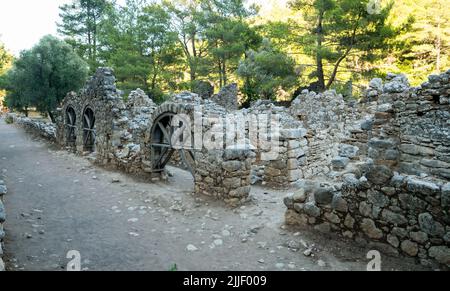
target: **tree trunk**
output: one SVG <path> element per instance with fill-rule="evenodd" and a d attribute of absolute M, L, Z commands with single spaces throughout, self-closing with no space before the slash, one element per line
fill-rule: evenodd
<path fill-rule="evenodd" d="M 52 123 L 56 123 L 56 120 L 54 114 L 50 111 L 48 111 L 48 114 L 52 122 Z"/>
<path fill-rule="evenodd" d="M 317 50 L 316 55 L 317 71 L 318 83 L 318 87 L 320 91 L 324 91 L 326 89 L 325 86 L 325 82 L 323 64 L 323 59 L 321 53 L 322 44 L 323 38 L 323 23 L 324 11 L 320 11 L 319 15 L 318 24 L 316 29 L 317 37 Z"/>
<path fill-rule="evenodd" d="M 223 86 L 223 82 L 222 67 L 222 63 L 220 58 L 218 58 L 218 62 L 217 66 L 218 65 L 219 81 L 219 87 L 222 88 Z"/>
<path fill-rule="evenodd" d="M 339 67 L 342 61 L 347 57 L 351 50 L 351 48 L 348 48 L 346 52 L 339 58 L 335 65 L 333 69 L 333 71 L 327 83 L 326 88 L 328 90 L 334 82 L 335 81 L 338 70 Z"/>

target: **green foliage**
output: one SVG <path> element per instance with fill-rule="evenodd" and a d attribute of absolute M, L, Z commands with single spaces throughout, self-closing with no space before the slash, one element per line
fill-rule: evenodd
<path fill-rule="evenodd" d="M 158 102 L 165 100 L 169 94 L 175 91 L 191 89 L 198 79 L 213 82 L 216 88 L 237 81 L 250 101 L 260 97 L 273 99 L 279 86 L 288 89 L 294 84 L 321 90 L 335 89 L 349 97 L 357 96 L 370 78 L 381 77 L 390 71 L 407 73 L 415 86 L 430 73 L 446 69 L 450 64 L 450 16 L 446 9 L 450 4 L 450 0 L 404 0 L 400 1 L 380 0 L 382 4 L 380 11 L 368 10 L 369 0 L 289 0 L 289 6 L 286 1 L 264 0 L 261 8 L 248 5 L 249 0 L 126 0 L 122 7 L 111 0 L 74 0 L 73 4 L 61 5 L 62 21 L 58 29 L 89 64 L 92 71 L 99 65 L 112 66 L 117 74 L 118 86 L 127 93 L 137 87 L 142 88 Z M 264 37 L 271 41 L 271 51 L 258 50 Z M 279 61 L 289 63 L 286 72 L 276 65 Z M 270 77 L 263 77 L 266 70 Z M 294 65 L 297 74 L 292 74 Z"/>
<path fill-rule="evenodd" d="M 409 24 L 405 29 L 404 33 L 397 38 L 402 42 L 402 46 L 397 47 L 393 55 L 395 58 L 395 63 L 390 63 L 386 70 L 406 73 L 413 85 L 418 85 L 423 82 L 428 74 L 437 73 L 450 67 L 450 15 L 447 10 L 450 5 L 450 0 L 423 0 L 419 2 L 412 0 L 395 1 L 394 12 L 392 16 L 392 21 L 399 22 L 405 22 Z"/>
<path fill-rule="evenodd" d="M 2 43 L 0 43 L 0 110 L 5 104 L 4 100 L 5 94 L 5 90 L 1 89 L 6 87 L 6 73 L 9 69 L 13 60 L 13 56 L 8 52 Z"/>
<path fill-rule="evenodd" d="M 99 33 L 108 13 L 112 6 L 112 4 L 106 0 L 75 0 L 69 4 L 65 4 L 60 7 L 60 15 L 62 22 L 58 24 L 58 32 L 65 36 L 68 43 L 72 45 L 79 55 L 83 57 L 89 64 L 91 72 L 94 72 L 97 68 L 100 62 L 98 54 L 101 43 L 99 43 Z"/>
<path fill-rule="evenodd" d="M 14 119 L 13 118 L 11 115 L 7 115 L 4 120 L 5 120 L 5 123 L 8 124 L 12 124 L 14 123 Z"/>
<path fill-rule="evenodd" d="M 252 9 L 247 9 L 244 5 L 243 1 L 225 0 L 214 0 L 203 2 L 203 9 L 204 13 L 202 22 L 204 29 L 203 33 L 204 37 L 208 42 L 208 51 L 212 66 L 212 72 L 215 72 L 219 79 L 219 87 L 227 85 L 229 79 L 229 75 L 235 72 L 240 60 L 247 50 L 258 48 L 261 42 L 261 38 L 252 27 L 249 26 L 243 19 L 255 13 Z"/>
<path fill-rule="evenodd" d="M 8 52 L 2 43 L 0 43 L 0 76 L 4 74 L 5 73 L 7 69 L 9 69 L 11 63 L 13 59 L 12 55 Z"/>
<path fill-rule="evenodd" d="M 295 68 L 295 63 L 293 59 L 282 52 L 274 48 L 266 38 L 258 52 L 253 51 L 249 51 L 245 60 L 241 61 L 237 72 L 240 77 L 244 78 L 245 82 L 243 91 L 249 100 L 254 100 L 259 98 L 268 99 L 275 99 L 277 90 L 281 87 L 285 90 L 291 89 L 295 84 L 298 77 Z"/>
<path fill-rule="evenodd" d="M 51 36 L 44 36 L 39 43 L 30 50 L 22 52 L 19 59 L 15 61 L 12 69 L 7 73 L 5 90 L 7 90 L 6 102 L 9 107 L 21 111 L 27 112 L 29 107 L 36 107 L 37 110 L 53 117 L 53 112 L 68 92 L 78 90 L 84 83 L 87 77 L 88 70 L 87 65 L 73 50 L 68 44 Z"/>

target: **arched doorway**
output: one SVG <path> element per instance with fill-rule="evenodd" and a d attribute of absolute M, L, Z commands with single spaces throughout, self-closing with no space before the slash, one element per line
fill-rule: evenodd
<path fill-rule="evenodd" d="M 90 108 L 89 107 L 84 110 L 83 117 L 83 147 L 84 151 L 94 152 L 95 150 L 95 142 L 96 136 L 95 123 L 96 121 L 94 111 Z"/>
<path fill-rule="evenodd" d="M 178 152 L 180 158 L 187 170 L 194 176 L 195 162 L 195 154 L 192 145 L 194 144 L 192 140 L 189 144 L 184 143 L 187 139 L 191 138 L 195 135 L 191 132 L 190 137 L 183 136 L 185 132 L 179 130 L 188 125 L 189 123 L 175 113 L 167 112 L 159 115 L 155 120 L 151 129 L 150 142 L 152 164 L 154 172 L 162 172 L 165 168 L 176 152 Z"/>
<path fill-rule="evenodd" d="M 68 107 L 66 111 L 65 120 L 66 141 L 66 145 L 72 147 L 76 146 L 76 115 L 75 111 L 72 107 Z"/>

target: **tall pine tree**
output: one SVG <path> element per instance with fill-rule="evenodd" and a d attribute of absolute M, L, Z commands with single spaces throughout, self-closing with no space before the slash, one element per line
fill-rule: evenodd
<path fill-rule="evenodd" d="M 98 57 L 99 47 L 100 49 L 99 39 L 100 27 L 112 4 L 106 0 L 73 0 L 73 2 L 69 4 L 65 4 L 60 7 L 60 15 L 62 22 L 58 24 L 58 32 L 66 37 L 66 42 L 72 45 L 79 55 L 83 57 L 88 62 L 91 71 L 95 71 L 99 65 L 100 61 Z"/>
<path fill-rule="evenodd" d="M 386 5 L 375 10 L 368 5 L 374 0 L 295 0 L 289 3 L 293 9 L 303 12 L 303 17 L 306 22 L 306 30 L 298 38 L 299 44 L 304 48 L 304 53 L 314 58 L 315 64 L 315 69 L 312 77 L 317 78 L 317 89 L 321 91 L 328 89 L 333 85 L 337 78 L 339 71 L 345 60 L 352 56 L 357 56 L 361 62 L 372 61 L 385 55 L 390 41 L 396 36 L 397 32 L 387 21 L 392 8 L 392 3 Z"/>

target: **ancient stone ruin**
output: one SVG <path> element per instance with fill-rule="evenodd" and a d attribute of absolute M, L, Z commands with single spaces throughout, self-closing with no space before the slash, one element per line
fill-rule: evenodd
<path fill-rule="evenodd" d="M 331 162 L 332 171 L 327 174 L 328 179 L 317 179 L 305 180 L 299 191 L 285 198 L 285 203 L 288 208 L 286 215 L 287 223 L 304 226 L 310 226 L 321 232 L 335 231 L 362 244 L 394 254 L 402 253 L 408 256 L 417 257 L 423 265 L 431 266 L 437 262 L 448 266 L 450 262 L 450 226 L 449 205 L 450 185 L 449 181 L 450 157 L 450 114 L 449 110 L 450 82 L 450 70 L 443 74 L 430 76 L 429 81 L 417 88 L 411 88 L 403 75 L 388 75 L 385 83 L 380 79 L 373 80 L 370 84 L 363 101 L 354 112 L 363 111 L 365 115 L 346 115 L 347 122 L 342 123 L 334 117 L 336 123 L 333 127 L 343 126 L 337 135 L 342 135 L 335 140 L 332 127 L 318 133 L 328 136 L 323 140 L 329 142 L 327 153 L 340 153 Z M 313 126 L 322 129 L 321 122 L 328 120 L 327 114 L 335 117 L 340 114 L 327 109 L 320 121 L 315 121 Z M 298 103 L 301 118 L 308 118 L 308 102 Z M 335 145 L 334 140 L 341 141 L 340 146 Z M 318 100 L 327 97 L 319 95 Z M 358 121 L 355 128 L 353 119 Z M 318 160 L 322 160 L 326 157 L 322 156 Z"/>
<path fill-rule="evenodd" d="M 120 91 L 116 89 L 114 75 L 111 69 L 101 67 L 80 92 L 68 94 L 61 105 L 56 127 L 23 119 L 17 121 L 40 132 L 44 136 L 54 140 L 62 147 L 90 157 L 99 165 L 112 167 L 134 174 L 147 175 L 151 180 L 165 178 L 168 163 L 180 164 L 192 174 L 196 193 L 212 196 L 235 207 L 248 200 L 252 185 L 258 183 L 279 188 L 298 189 L 283 200 L 287 206 L 286 224 L 311 228 L 321 232 L 338 234 L 374 249 L 393 254 L 402 254 L 414 257 L 425 266 L 450 265 L 450 219 L 449 215 L 450 193 L 450 72 L 429 76 L 429 81 L 416 88 L 410 86 L 405 76 L 389 74 L 385 80 L 372 79 L 361 102 L 346 102 L 342 96 L 334 91 L 316 93 L 305 90 L 288 107 L 278 106 L 269 101 L 260 100 L 247 109 L 238 110 L 236 84 L 224 88 L 218 95 L 212 95 L 212 89 L 204 83 L 202 96 L 187 91 L 173 96 L 159 107 L 141 90 L 133 91 L 124 102 Z"/>

